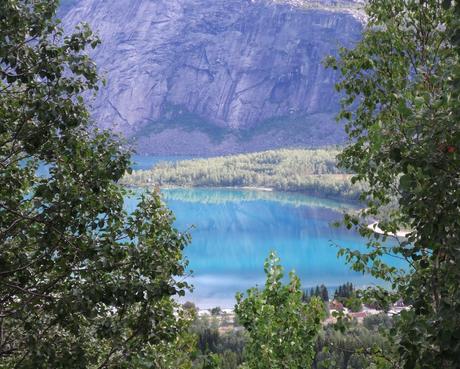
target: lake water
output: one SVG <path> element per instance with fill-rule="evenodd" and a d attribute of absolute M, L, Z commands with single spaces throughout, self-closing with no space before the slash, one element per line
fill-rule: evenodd
<path fill-rule="evenodd" d="M 300 278 L 305 289 L 324 283 L 332 292 L 337 286 L 349 281 L 360 287 L 376 283 L 370 276 L 351 271 L 342 259 L 337 258 L 338 247 L 348 247 L 361 250 L 365 250 L 365 241 L 353 232 L 338 228 L 330 227 L 332 222 L 341 219 L 343 210 L 349 208 L 349 204 L 296 194 L 250 190 L 224 189 L 201 189 L 166 189 L 162 191 L 164 200 L 176 216 L 175 226 L 180 230 L 189 230 L 192 236 L 192 243 L 185 249 L 185 255 L 189 261 L 189 267 L 193 272 L 190 282 L 194 285 L 194 291 L 185 298 L 203 308 L 218 306 L 229 308 L 233 307 L 235 293 L 264 283 L 263 263 L 271 250 L 276 251 L 280 257 L 287 274 L 290 270 L 294 270 Z M 186 159 L 188 157 L 175 157 L 133 156 L 133 169 L 148 169 L 161 161 L 174 161 Z M 133 210 L 137 202 L 137 198 L 127 198 L 126 203 L 127 210 Z M 38 173 L 43 176 L 48 176 L 48 167 L 40 166 Z M 394 266 L 404 267 L 401 261 L 387 260 Z"/>
<path fill-rule="evenodd" d="M 140 155 L 132 155 L 132 163 L 133 161 L 132 170 L 145 170 L 150 169 L 158 163 L 161 162 L 174 162 L 182 160 L 190 159 L 193 157 L 185 156 L 162 156 Z"/>
<path fill-rule="evenodd" d="M 186 156 L 162 156 L 140 155 L 134 155 L 131 157 L 132 165 L 132 170 L 145 170 L 150 169 L 157 164 L 161 162 L 176 162 L 182 160 L 192 159 L 194 157 Z M 44 164 L 40 164 L 36 172 L 37 176 L 45 177 L 49 177 L 49 173 L 50 165 Z"/>
<path fill-rule="evenodd" d="M 194 276 L 189 280 L 194 286 L 194 292 L 185 298 L 203 308 L 218 306 L 229 308 L 233 306 L 235 293 L 257 285 L 263 285 L 264 281 L 263 263 L 271 250 L 276 250 L 286 271 L 294 270 L 300 278 L 305 289 L 323 283 L 331 290 L 339 285 L 348 281 L 358 286 L 364 286 L 376 283 L 370 276 L 351 271 L 342 259 L 337 259 L 338 246 L 364 250 L 366 242 L 353 232 L 332 227 L 331 222 L 341 219 L 342 211 L 351 205 L 302 195 L 250 190 L 222 189 L 196 189 L 168 189 L 162 191 L 164 199 L 176 216 L 175 226 L 180 230 L 190 230 L 192 242 L 186 249 L 185 253 Z M 133 209 L 136 199 L 128 199 L 127 204 L 128 209 Z M 393 260 L 392 265 L 403 267 Z"/>

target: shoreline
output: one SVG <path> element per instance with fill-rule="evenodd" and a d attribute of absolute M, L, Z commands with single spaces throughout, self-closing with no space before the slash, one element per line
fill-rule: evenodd
<path fill-rule="evenodd" d="M 132 185 L 122 184 L 125 186 L 131 188 L 152 188 L 157 189 L 155 188 L 162 189 L 201 189 L 199 188 L 208 189 L 225 189 L 244 190 L 248 190 L 270 192 L 296 193 L 308 194 L 306 193 L 296 191 L 278 190 L 274 188 L 269 187 L 251 186 L 191 186 L 169 185 L 158 185 L 150 184 Z"/>
<path fill-rule="evenodd" d="M 376 222 L 370 223 L 367 227 L 367 228 L 378 234 L 401 238 L 407 238 L 407 235 L 411 233 L 411 231 L 405 230 L 400 230 L 395 233 L 397 234 L 392 233 L 388 233 L 382 230 L 379 226 L 379 221 L 374 221 Z"/>
<path fill-rule="evenodd" d="M 227 186 L 229 187 L 224 187 L 222 188 L 238 189 L 251 190 L 260 191 L 271 192 L 276 191 L 272 188 L 268 187 L 247 186 Z"/>
<path fill-rule="evenodd" d="M 315 193 L 306 191 L 286 190 L 269 187 L 249 186 L 191 186 L 169 185 L 161 185 L 147 184 L 135 185 L 122 183 L 123 186 L 132 189 L 150 189 L 158 191 L 159 190 L 192 189 L 223 189 L 240 190 L 255 191 L 276 193 L 285 194 L 297 194 L 310 197 L 333 201 L 348 203 L 353 208 L 360 206 L 360 201 L 357 199 L 339 196 L 326 196 L 320 193 Z"/>

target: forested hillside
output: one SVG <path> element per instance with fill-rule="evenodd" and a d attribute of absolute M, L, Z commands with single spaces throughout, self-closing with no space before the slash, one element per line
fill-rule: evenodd
<path fill-rule="evenodd" d="M 350 199 L 358 199 L 361 187 L 351 184 L 350 175 L 337 168 L 336 157 L 340 151 L 336 149 L 321 149 L 315 150 L 285 149 L 255 153 L 205 159 L 186 160 L 173 163 L 160 163 L 150 170 L 136 172 L 124 178 L 124 184 L 139 186 L 157 186 L 232 187 L 261 187 L 284 191 L 290 191 L 321 195 L 327 197 L 340 197 Z"/>

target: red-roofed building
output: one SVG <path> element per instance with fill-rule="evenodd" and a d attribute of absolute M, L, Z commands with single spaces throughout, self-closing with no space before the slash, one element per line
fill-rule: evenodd
<path fill-rule="evenodd" d="M 352 312 L 348 314 L 352 319 L 356 319 L 359 323 L 362 323 L 364 318 L 367 317 L 368 314 L 366 312 L 362 311 L 360 312 Z"/>
<path fill-rule="evenodd" d="M 334 300 L 329 303 L 329 308 L 330 310 L 343 311 L 344 309 L 344 308 L 343 304 L 336 300 Z"/>

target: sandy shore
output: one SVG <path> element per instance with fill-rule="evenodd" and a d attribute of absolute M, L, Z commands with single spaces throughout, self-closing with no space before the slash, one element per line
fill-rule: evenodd
<path fill-rule="evenodd" d="M 379 226 L 379 222 L 375 222 L 368 225 L 367 228 L 375 232 L 375 233 L 382 234 L 382 235 L 386 234 L 389 236 L 395 236 L 401 238 L 407 238 L 407 235 L 412 232 L 405 230 L 401 230 L 396 232 L 396 234 L 392 233 L 385 233 Z"/>
<path fill-rule="evenodd" d="M 240 187 L 231 187 L 233 188 L 242 189 L 251 190 L 264 191 L 269 192 L 273 192 L 273 188 L 263 187 L 257 187 L 247 186 L 244 186 Z"/>

